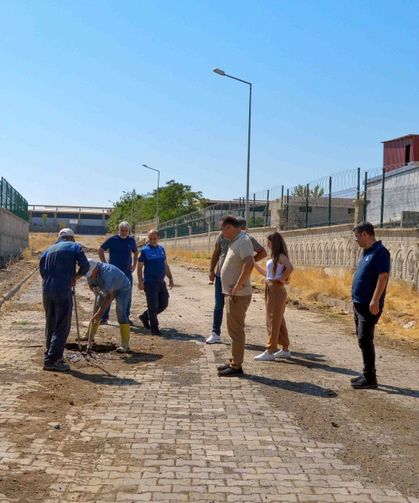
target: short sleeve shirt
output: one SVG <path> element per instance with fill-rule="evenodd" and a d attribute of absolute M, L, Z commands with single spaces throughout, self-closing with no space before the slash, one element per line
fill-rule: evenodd
<path fill-rule="evenodd" d="M 99 273 L 95 280 L 88 282 L 94 286 L 98 286 L 103 293 L 115 292 L 120 290 L 127 289 L 131 289 L 131 285 L 130 282 L 126 276 L 120 269 L 115 266 L 111 264 L 107 264 L 99 262 L 98 265 L 99 269 Z"/>
<path fill-rule="evenodd" d="M 254 251 L 251 240 L 246 233 L 241 232 L 235 239 L 231 241 L 221 270 L 222 293 L 228 295 L 235 285 L 241 273 L 243 265 L 243 261 L 248 257 L 253 257 Z M 252 290 L 250 280 L 249 278 L 242 289 L 235 294 L 238 296 L 247 296 L 252 294 Z"/>
<path fill-rule="evenodd" d="M 356 271 L 353 278 L 352 289 L 352 299 L 354 303 L 370 305 L 378 280 L 378 276 L 382 273 L 390 273 L 390 252 L 383 246 L 381 241 L 377 241 L 368 249 L 364 251 L 360 260 Z M 380 307 L 384 307 L 385 291 L 379 301 Z"/>
<path fill-rule="evenodd" d="M 218 261 L 218 265 L 216 275 L 219 276 L 227 253 L 230 241 L 224 237 L 221 232 L 217 238 L 215 246 L 220 248 L 220 253 Z M 246 234 L 250 239 L 255 253 L 257 253 L 263 249 L 263 247 L 254 237 L 250 236 L 246 232 Z"/>
<path fill-rule="evenodd" d="M 109 251 L 109 263 L 117 267 L 122 271 L 129 274 L 131 273 L 132 257 L 133 253 L 137 252 L 137 247 L 135 239 L 131 236 L 123 238 L 118 235 L 114 235 L 107 239 L 100 247 L 105 251 Z"/>
<path fill-rule="evenodd" d="M 164 249 L 161 245 L 153 246 L 147 244 L 142 248 L 138 261 L 144 263 L 144 283 L 163 282 L 165 277 L 166 267 L 166 254 Z"/>

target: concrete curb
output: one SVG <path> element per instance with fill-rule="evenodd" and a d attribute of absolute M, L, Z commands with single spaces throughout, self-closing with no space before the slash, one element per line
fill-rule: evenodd
<path fill-rule="evenodd" d="M 27 282 L 35 273 L 38 269 L 38 267 L 37 267 L 32 271 L 23 279 L 16 285 L 3 295 L 0 298 L 0 309 L 3 304 L 6 301 L 10 299 L 18 292 L 25 282 Z"/>

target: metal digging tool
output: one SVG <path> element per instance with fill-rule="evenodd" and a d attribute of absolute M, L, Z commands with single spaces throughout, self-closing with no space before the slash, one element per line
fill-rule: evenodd
<path fill-rule="evenodd" d="M 98 328 L 99 322 L 95 322 L 91 321 L 89 324 L 87 334 L 87 342 L 88 340 L 87 348 L 88 353 L 92 350 L 94 342 L 94 337 L 96 333 Z M 100 307 L 103 301 L 103 297 L 101 293 L 97 293 L 95 297 L 95 300 L 93 310 L 93 315 L 95 314 Z"/>
<path fill-rule="evenodd" d="M 74 307 L 76 320 L 77 334 L 77 340 L 78 350 L 81 351 L 82 351 L 82 347 L 80 339 L 80 331 L 78 314 L 77 303 L 76 294 L 76 290 L 74 286 L 72 289 L 72 290 L 74 301 Z"/>

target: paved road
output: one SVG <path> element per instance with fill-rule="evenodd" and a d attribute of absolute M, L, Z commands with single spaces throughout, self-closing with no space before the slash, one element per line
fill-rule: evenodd
<path fill-rule="evenodd" d="M 98 361 L 112 376 L 81 361 L 74 362 L 71 375 L 50 374 L 40 370 L 43 323 L 39 280 L 36 276 L 19 295 L 0 310 L 0 426 L 0 502 L 89 503 L 153 501 L 232 502 L 419 502 L 414 478 L 418 393 L 413 389 L 418 368 L 413 357 L 390 350 L 379 350 L 379 374 L 383 385 L 380 391 L 353 392 L 347 382 L 359 365 L 359 352 L 346 324 L 325 321 L 320 315 L 289 308 L 287 315 L 295 355 L 292 363 L 257 363 L 252 360 L 264 343 L 263 298 L 256 294 L 248 318 L 249 335 L 244 378 L 218 378 L 215 365 L 228 357 L 229 345 L 206 346 L 202 341 L 209 334 L 213 291 L 202 272 L 173 267 L 177 287 L 172 291 L 170 308 L 161 318 L 164 336 L 152 339 L 141 329 L 132 334 L 134 356 L 125 358 L 113 353 L 103 354 Z M 85 286 L 78 287 L 81 318 L 87 320 L 91 298 Z M 109 342 L 117 332 L 117 327 L 102 328 L 102 340 Z M 134 309 L 139 312 L 143 299 L 136 291 Z"/>

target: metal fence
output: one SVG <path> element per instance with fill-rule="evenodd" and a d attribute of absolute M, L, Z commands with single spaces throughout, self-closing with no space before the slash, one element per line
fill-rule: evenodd
<path fill-rule="evenodd" d="M 343 171 L 311 182 L 290 187 L 280 185 L 261 191 L 252 193 L 249 202 L 249 220 L 248 224 L 249 228 L 269 226 L 287 230 L 350 223 L 362 220 L 368 220 L 375 225 L 383 227 L 411 227 L 419 225 L 419 163 L 411 163 L 405 166 L 386 166 L 385 170 L 381 168 L 366 171 L 360 168 Z M 163 238 L 168 238 L 193 234 L 200 234 L 219 229 L 219 219 L 227 214 L 245 217 L 245 200 L 243 196 L 233 200 L 209 206 L 206 208 L 160 224 L 159 229 Z"/>
<path fill-rule="evenodd" d="M 1 177 L 0 182 L 0 208 L 4 208 L 19 217 L 29 222 L 28 201 L 17 191 L 9 184 L 5 178 Z"/>

